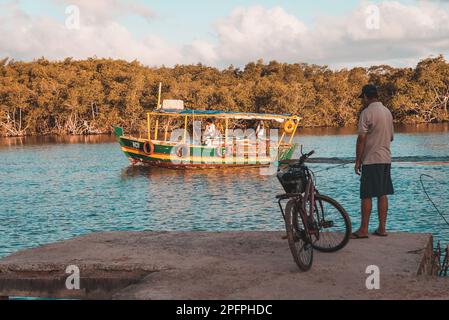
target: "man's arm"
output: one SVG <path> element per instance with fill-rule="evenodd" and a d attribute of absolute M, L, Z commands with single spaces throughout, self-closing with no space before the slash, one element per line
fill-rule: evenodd
<path fill-rule="evenodd" d="M 356 157 L 355 172 L 357 175 L 361 175 L 362 159 L 362 157 L 364 153 L 367 137 L 367 135 L 365 134 L 359 134 L 357 141 L 356 150 Z"/>
<path fill-rule="evenodd" d="M 391 142 L 395 141 L 394 140 L 394 133 L 395 135 L 394 130 L 394 124 L 392 120 L 391 127 L 391 133 L 392 131 Z"/>

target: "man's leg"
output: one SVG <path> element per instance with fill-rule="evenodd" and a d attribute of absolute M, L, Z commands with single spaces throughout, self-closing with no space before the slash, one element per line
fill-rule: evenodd
<path fill-rule="evenodd" d="M 372 200 L 373 199 L 369 198 L 368 199 L 364 199 L 361 201 L 362 217 L 361 222 L 361 226 L 359 231 L 359 235 L 368 235 L 369 230 L 369 224 L 372 208 Z"/>
<path fill-rule="evenodd" d="M 378 206 L 379 222 L 379 226 L 377 230 L 379 234 L 384 235 L 382 234 L 386 234 L 386 226 L 388 210 L 388 196 L 384 195 L 386 196 L 379 197 L 378 200 Z"/>
<path fill-rule="evenodd" d="M 361 218 L 361 225 L 358 231 L 354 233 L 359 237 L 364 237 L 368 236 L 369 228 L 369 224 L 372 207 L 372 201 L 371 197 L 366 199 L 362 199 L 361 204 L 362 217 Z M 358 237 L 354 237 L 352 238 L 356 238 Z"/>

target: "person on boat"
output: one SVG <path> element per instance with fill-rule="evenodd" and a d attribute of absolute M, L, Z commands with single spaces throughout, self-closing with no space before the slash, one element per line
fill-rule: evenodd
<path fill-rule="evenodd" d="M 256 134 L 258 152 L 259 156 L 266 156 L 267 154 L 267 138 L 266 134 L 265 125 L 263 121 L 260 121 L 257 126 L 255 134 Z"/>
<path fill-rule="evenodd" d="M 361 95 L 358 97 L 362 100 L 363 108 L 360 117 L 358 127 L 358 135 L 356 151 L 356 156 L 355 173 L 361 176 L 361 182 L 360 191 L 362 216 L 360 229 L 351 235 L 351 239 L 361 239 L 368 238 L 368 233 L 369 223 L 372 207 L 372 198 L 377 198 L 377 203 L 379 219 L 379 226 L 373 235 L 386 237 L 388 235 L 386 231 L 386 226 L 388 210 L 388 195 L 393 195 L 394 191 L 391 176 L 391 166 L 392 160 L 390 147 L 394 137 L 393 117 L 390 111 L 380 102 L 377 88 L 373 85 L 367 85 L 363 87 Z"/>
<path fill-rule="evenodd" d="M 260 121 L 256 129 L 256 138 L 259 140 L 264 140 L 266 139 L 265 130 L 265 126 L 263 121 Z"/>
<path fill-rule="evenodd" d="M 204 134 L 204 142 L 207 146 L 211 146 L 213 142 L 214 139 L 220 136 L 220 132 L 218 131 L 216 127 L 213 119 L 210 118 L 206 120 L 206 128 Z"/>

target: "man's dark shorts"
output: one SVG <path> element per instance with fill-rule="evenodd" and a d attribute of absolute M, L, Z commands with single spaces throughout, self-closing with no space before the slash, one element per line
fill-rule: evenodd
<path fill-rule="evenodd" d="M 360 195 L 361 199 L 376 198 L 386 195 L 394 195 L 394 190 L 391 178 L 391 164 L 371 164 L 369 165 L 363 165 L 362 168 Z"/>

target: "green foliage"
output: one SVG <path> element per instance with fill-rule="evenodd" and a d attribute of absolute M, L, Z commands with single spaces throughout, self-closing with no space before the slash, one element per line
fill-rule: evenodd
<path fill-rule="evenodd" d="M 110 132 L 112 125 L 120 125 L 130 132 L 144 129 L 145 112 L 156 107 L 157 101 L 158 83 L 163 82 L 163 98 L 184 100 L 187 108 L 269 113 L 288 113 L 303 116 L 303 126 L 348 126 L 356 124 L 361 102 L 357 97 L 364 83 L 373 83 L 379 86 L 383 102 L 392 110 L 396 123 L 449 122 L 448 104 L 449 96 L 449 65 L 443 56 L 421 60 L 415 68 L 393 68 L 385 65 L 366 68 L 345 69 L 334 71 L 322 66 L 303 64 L 289 64 L 273 61 L 266 64 L 261 60 L 249 63 L 241 70 L 232 66 L 223 70 L 201 65 L 178 65 L 172 68 L 147 68 L 138 62 L 95 58 L 79 61 L 68 58 L 62 61 L 51 62 L 43 58 L 30 62 L 0 60 L 0 135 L 13 136 L 40 134 L 94 134 Z"/>

